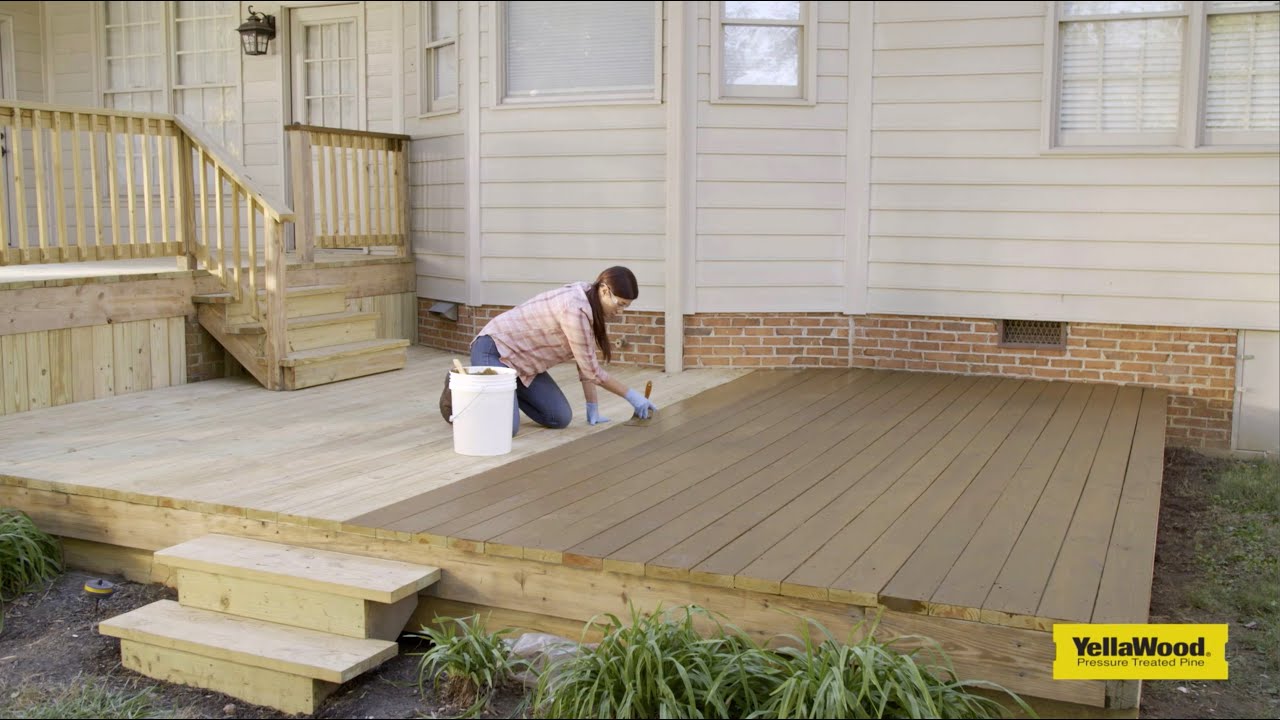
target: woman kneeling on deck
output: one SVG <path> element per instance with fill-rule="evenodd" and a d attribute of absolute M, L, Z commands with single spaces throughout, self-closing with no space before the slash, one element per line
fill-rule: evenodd
<path fill-rule="evenodd" d="M 627 400 L 640 418 L 648 418 L 657 408 L 641 394 L 615 380 L 602 368 L 597 355 L 597 347 L 605 362 L 611 360 L 611 350 L 606 323 L 619 317 L 638 295 L 638 286 L 634 274 L 626 267 L 614 266 L 603 271 L 593 283 L 577 282 L 540 294 L 492 319 L 471 342 L 471 366 L 501 366 L 514 369 L 519 376 L 511 431 L 514 437 L 519 428 L 521 410 L 538 424 L 555 429 L 567 427 L 572 419 L 572 409 L 564 394 L 547 371 L 557 364 L 573 359 L 577 365 L 585 399 L 587 423 L 594 425 L 610 421 L 600 415 L 597 400 L 597 385 Z M 448 422 L 452 412 L 451 395 L 447 383 L 440 402 L 441 413 Z"/>

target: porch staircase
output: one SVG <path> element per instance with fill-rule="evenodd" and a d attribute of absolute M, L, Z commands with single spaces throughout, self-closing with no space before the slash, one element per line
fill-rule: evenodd
<path fill-rule="evenodd" d="M 192 298 L 197 305 L 199 322 L 265 387 L 273 387 L 270 375 L 278 371 L 281 389 L 294 390 L 403 368 L 406 362 L 408 339 L 379 339 L 377 327 L 379 318 L 378 313 L 349 311 L 346 306 L 347 288 L 341 285 L 317 285 L 287 288 L 285 300 L 286 315 L 285 344 L 286 354 L 279 362 L 279 368 L 269 368 L 266 350 L 266 333 L 262 323 L 254 319 L 248 296 L 236 300 L 230 292 L 197 295 Z M 265 293 L 259 291 L 259 303 L 265 302 Z"/>
<path fill-rule="evenodd" d="M 156 552 L 154 561 L 174 568 L 180 601 L 160 601 L 99 623 L 99 633 L 121 639 L 122 662 L 127 668 L 159 680 L 213 690 L 256 704 L 291 713 L 314 713 L 324 699 L 345 682 L 397 655 L 396 639 L 417 606 L 418 593 L 440 579 L 438 568 L 222 535 L 208 535 Z"/>

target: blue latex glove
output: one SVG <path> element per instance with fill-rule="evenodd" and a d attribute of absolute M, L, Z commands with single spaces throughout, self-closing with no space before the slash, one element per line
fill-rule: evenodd
<path fill-rule="evenodd" d="M 625 398 L 634 408 L 637 416 L 643 419 L 648 419 L 653 412 L 656 412 L 657 407 L 640 393 L 633 389 L 628 389 Z"/>
<path fill-rule="evenodd" d="M 595 425 L 610 422 L 610 419 L 599 415 L 598 403 L 587 402 L 586 405 L 587 420 L 589 425 Z"/>

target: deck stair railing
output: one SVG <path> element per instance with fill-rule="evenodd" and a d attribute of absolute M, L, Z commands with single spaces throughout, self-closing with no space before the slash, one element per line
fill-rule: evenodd
<path fill-rule="evenodd" d="M 264 326 L 267 368 L 275 368 L 285 352 L 285 268 L 283 224 L 294 221 L 293 210 L 254 184 L 244 169 L 219 143 L 191 121 L 166 115 L 3 101 L 0 105 L 0 139 L 5 176 L 0 183 L 0 265 L 57 263 L 163 257 L 186 258 L 187 268 L 203 268 L 218 279 L 233 301 L 244 303 L 251 318 Z"/>
<path fill-rule="evenodd" d="M 357 248 L 392 247 L 400 257 L 406 253 L 409 222 L 407 191 L 407 151 L 410 138 L 404 135 L 294 124 L 287 126 L 294 205 L 297 211 L 295 251 L 301 261 L 310 261 L 315 248 Z"/>

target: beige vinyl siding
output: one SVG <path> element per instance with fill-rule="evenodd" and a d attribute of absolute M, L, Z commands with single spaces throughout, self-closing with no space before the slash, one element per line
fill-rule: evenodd
<path fill-rule="evenodd" d="M 1046 2 L 946 3 L 877 3 L 875 33 L 868 312 L 1273 329 L 1280 320 L 1280 167 L 1275 154 L 1045 154 L 1040 147 Z"/>
<path fill-rule="evenodd" d="M 0 15 L 12 19 L 13 60 L 14 64 L 13 75 L 16 87 L 8 89 L 11 97 L 21 101 L 45 102 L 46 98 L 45 58 L 43 54 L 44 42 L 44 28 L 42 24 L 41 2 L 5 2 L 0 5 Z M 66 3 L 73 6 L 81 3 Z"/>
<path fill-rule="evenodd" d="M 445 136 L 414 139 L 410 145 L 410 170 L 411 229 L 416 270 L 418 296 L 441 300 L 466 302 L 466 244 L 464 136 L 458 133 Z"/>
<path fill-rule="evenodd" d="M 710 3 L 702 2 L 698 14 L 698 90 L 696 144 L 696 238 L 693 262 L 695 290 L 692 307 L 699 312 L 841 311 L 845 295 L 846 176 L 849 10 L 846 2 L 817 2 L 817 85 L 814 105 L 711 104 L 711 43 L 715 41 Z"/>
<path fill-rule="evenodd" d="M 661 104 L 494 107 L 494 3 L 483 3 L 480 10 L 480 108 L 480 260 L 482 304 L 514 305 L 535 294 L 577 280 L 590 281 L 608 265 L 623 264 L 634 270 L 641 288 L 636 310 L 662 310 L 664 290 L 665 184 L 665 109 Z"/>

